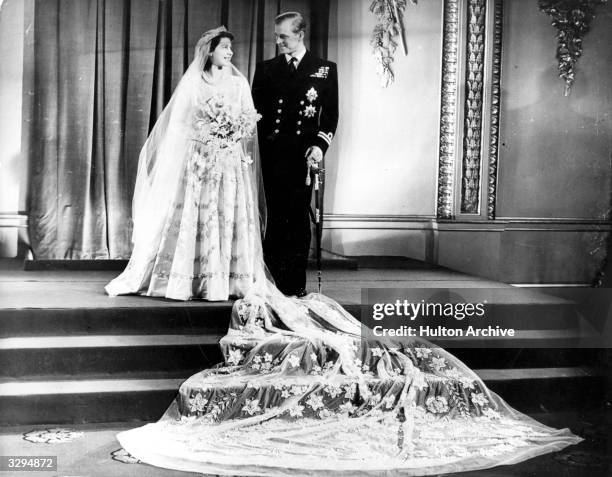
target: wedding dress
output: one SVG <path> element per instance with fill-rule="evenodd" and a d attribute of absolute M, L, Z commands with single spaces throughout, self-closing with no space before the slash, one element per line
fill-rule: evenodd
<path fill-rule="evenodd" d="M 220 341 L 225 363 L 193 375 L 181 385 L 178 396 L 158 422 L 118 434 L 118 439 L 127 452 L 145 463 L 166 468 L 210 474 L 274 476 L 287 475 L 424 475 L 480 469 L 505 464 L 511 464 L 582 441 L 568 430 L 554 430 L 511 408 L 498 396 L 489 390 L 478 376 L 454 356 L 424 340 L 397 341 L 377 339 L 335 301 L 316 293 L 300 299 L 286 297 L 271 283 L 263 263 L 256 204 L 257 179 L 252 176 L 241 185 L 237 166 L 231 182 L 236 189 L 244 186 L 244 199 L 249 205 L 235 224 L 246 220 L 250 227 L 234 225 L 234 233 L 245 234 L 240 240 L 252 278 L 234 289 L 244 297 L 234 303 L 229 331 Z M 177 188 L 185 188 L 185 196 L 198 197 L 198 189 L 217 176 L 201 175 L 202 185 L 191 191 L 181 171 L 174 179 L 170 170 L 165 171 L 176 190 L 165 196 L 176 197 Z M 231 93 L 235 81 L 244 85 L 244 80 L 227 77 L 228 84 L 215 86 L 211 90 L 226 92 L 234 103 L 250 109 L 248 97 Z M 229 151 L 225 161 L 239 163 L 243 153 L 237 148 Z M 168 220 L 158 218 L 145 228 L 166 230 Z M 230 184 L 222 196 L 238 197 Z M 201 41 L 205 45 L 218 30 L 206 34 Z M 207 49 L 199 44 L 195 62 Z M 257 160 L 247 168 L 256 171 Z M 180 216 L 174 207 L 170 216 Z M 183 196 L 175 201 L 187 203 Z M 140 234 L 138 218 L 135 232 Z"/>
<path fill-rule="evenodd" d="M 255 127 L 255 112 L 248 82 L 243 76 L 227 71 L 216 81 L 204 73 L 199 74 L 195 63 L 186 73 L 143 148 L 140 156 L 133 210 L 134 224 L 133 252 L 125 271 L 104 288 L 109 295 L 138 294 L 182 300 L 197 298 L 209 300 L 226 300 L 231 296 L 244 296 L 253 284 L 256 261 L 255 239 L 260 233 L 257 201 L 259 185 L 253 171 L 259 164 L 253 165 L 254 141 L 247 138 L 247 130 Z"/>

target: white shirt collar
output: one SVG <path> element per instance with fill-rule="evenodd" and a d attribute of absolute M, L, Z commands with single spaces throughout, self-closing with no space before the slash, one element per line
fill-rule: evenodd
<path fill-rule="evenodd" d="M 296 65 L 295 65 L 297 69 L 297 67 L 303 58 L 306 53 L 306 49 L 304 45 L 302 45 L 301 49 L 292 54 L 285 54 L 286 60 L 288 63 L 293 55 L 297 60 Z"/>

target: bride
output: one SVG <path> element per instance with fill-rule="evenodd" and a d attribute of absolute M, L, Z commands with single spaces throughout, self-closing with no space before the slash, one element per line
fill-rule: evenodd
<path fill-rule="evenodd" d="M 110 296 L 135 293 L 181 300 L 196 298 L 208 300 L 227 300 L 229 296 L 244 296 L 252 285 L 257 265 L 260 230 L 258 219 L 266 216 L 259 213 L 258 196 L 263 200 L 262 184 L 259 174 L 257 143 L 250 137 L 258 119 L 253 103 L 248 82 L 231 64 L 233 35 L 222 28 L 205 33 L 196 46 L 196 57 L 179 83 L 169 103 L 161 114 L 140 153 L 133 203 L 133 252 L 125 271 L 104 288 Z"/>
<path fill-rule="evenodd" d="M 582 441 L 568 430 L 554 430 L 511 408 L 458 359 L 427 341 L 413 338 L 409 341 L 377 340 L 337 303 L 323 295 L 311 294 L 302 299 L 283 296 L 267 276 L 261 252 L 257 142 L 253 130 L 256 118 L 246 79 L 230 65 L 232 36 L 223 27 L 205 33 L 196 46 L 196 55 L 141 152 L 134 206 L 134 253 L 125 272 L 106 287 L 109 294 L 138 293 L 182 299 L 193 298 L 226 299 L 228 294 L 243 297 L 234 303 L 229 330 L 220 343 L 226 362 L 188 378 L 181 386 L 177 397 L 159 421 L 117 435 L 125 450 L 143 462 L 160 467 L 211 474 L 276 476 L 285 475 L 425 475 L 478 469 L 519 462 Z"/>

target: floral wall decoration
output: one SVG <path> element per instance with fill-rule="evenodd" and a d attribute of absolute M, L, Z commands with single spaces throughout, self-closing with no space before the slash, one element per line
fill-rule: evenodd
<path fill-rule="evenodd" d="M 585 34 L 589 31 L 591 22 L 595 15 L 595 9 L 597 5 L 606 3 L 607 0 L 539 0 L 539 9 L 552 17 L 552 25 L 558 30 L 557 37 L 558 41 L 557 54 L 559 75 L 565 82 L 565 96 L 569 95 L 575 79 L 575 66 L 582 53 L 582 40 Z"/>
<path fill-rule="evenodd" d="M 404 53 L 407 56 L 407 48 L 403 21 L 403 17 L 406 6 L 406 0 L 374 0 L 370 7 L 370 11 L 376 15 L 378 21 L 373 31 L 371 39 L 371 43 L 377 63 L 377 72 L 381 78 L 381 85 L 385 88 L 391 85 L 394 81 L 395 77 L 392 69 L 393 57 L 398 45 L 398 41 L 401 42 Z M 416 4 L 418 0 L 410 0 L 412 4 Z"/>

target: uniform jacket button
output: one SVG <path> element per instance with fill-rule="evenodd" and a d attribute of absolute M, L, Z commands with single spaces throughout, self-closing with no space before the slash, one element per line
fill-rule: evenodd
<path fill-rule="evenodd" d="M 279 133 L 279 129 L 275 129 L 274 131 L 275 133 Z"/>
<path fill-rule="evenodd" d="M 281 114 L 279 113 L 282 113 L 282 109 L 278 109 L 277 112 L 277 113 Z"/>
<path fill-rule="evenodd" d="M 280 104 L 284 103 L 283 102 L 283 99 L 279 99 L 278 102 Z"/>
<path fill-rule="evenodd" d="M 304 100 L 300 101 L 300 105 L 304 105 L 304 101 L 302 101 Z"/>
<path fill-rule="evenodd" d="M 280 123 L 280 119 L 276 119 L 276 121 L 275 121 L 277 124 Z"/>
<path fill-rule="evenodd" d="M 297 121 L 297 125 L 301 125 L 303 123 L 301 121 Z"/>
<path fill-rule="evenodd" d="M 298 129 L 296 132 L 297 135 L 300 135 L 301 133 L 300 129 L 299 131 Z"/>

